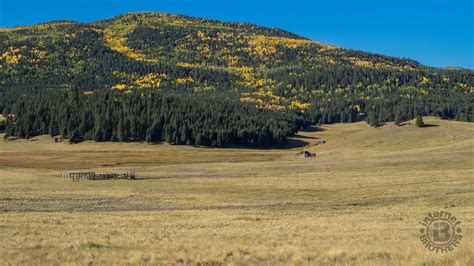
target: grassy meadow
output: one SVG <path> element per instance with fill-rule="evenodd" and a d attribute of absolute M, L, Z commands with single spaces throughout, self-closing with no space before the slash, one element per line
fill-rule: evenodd
<path fill-rule="evenodd" d="M 85 142 L 80 144 L 56 143 L 47 135 L 28 140 L 0 141 L 0 179 L 1 183 L 0 206 L 0 265 L 115 264 L 230 264 L 241 265 L 257 264 L 420 265 L 474 265 L 474 124 L 441 120 L 426 116 L 426 128 L 418 128 L 408 123 L 400 127 L 390 124 L 372 129 L 365 123 L 327 125 L 301 132 L 292 139 L 287 147 L 278 149 L 215 149 L 162 144 Z M 447 254 L 438 254 L 428 251 L 419 240 L 419 223 L 429 211 L 450 211 L 460 219 L 463 239 L 455 250 Z M 83 181 L 73 182 L 59 174 L 70 171 L 124 172 L 128 169 L 135 169 L 139 180 Z M 305 148 L 317 154 L 317 158 L 299 159 L 294 155 Z M 314 145 L 318 138 L 326 140 L 326 144 Z"/>

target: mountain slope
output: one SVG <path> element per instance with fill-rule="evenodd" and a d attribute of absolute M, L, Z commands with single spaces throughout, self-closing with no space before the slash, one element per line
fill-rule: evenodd
<path fill-rule="evenodd" d="M 90 23 L 79 23 L 68 21 L 58 21 L 26 27 L 0 29 L 0 93 L 5 93 L 77 88 L 84 91 L 112 88 L 125 91 L 142 88 L 152 88 L 191 93 L 211 91 L 233 92 L 238 94 L 242 101 L 255 102 L 259 107 L 279 110 L 286 109 L 306 110 L 316 103 L 327 102 L 334 98 L 354 101 L 396 96 L 408 99 L 433 95 L 437 97 L 471 97 L 474 87 L 474 72 L 467 70 L 455 70 L 428 68 L 414 61 L 339 48 L 330 45 L 319 43 L 285 31 L 243 23 L 231 23 L 158 13 L 131 13 L 109 19 Z"/>

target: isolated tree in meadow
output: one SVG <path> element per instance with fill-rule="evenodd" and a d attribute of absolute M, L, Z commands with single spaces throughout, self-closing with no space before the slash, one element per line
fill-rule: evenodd
<path fill-rule="evenodd" d="M 415 121 L 415 125 L 418 127 L 424 127 L 425 125 L 423 120 L 421 116 L 417 116 L 416 120 Z"/>
<path fill-rule="evenodd" d="M 153 128 L 151 127 L 149 127 L 146 132 L 146 137 L 145 141 L 148 143 L 151 143 L 153 140 Z"/>
<path fill-rule="evenodd" d="M 372 113 L 371 113 L 368 118 L 367 122 L 370 126 L 375 128 L 376 127 L 380 124 L 379 123 L 377 117 Z"/>
<path fill-rule="evenodd" d="M 78 143 L 80 140 L 81 135 L 79 133 L 78 129 L 75 129 L 69 134 L 68 139 L 69 143 L 73 144 L 74 143 Z"/>
<path fill-rule="evenodd" d="M 394 125 L 399 126 L 400 126 L 402 121 L 401 122 L 401 118 L 399 114 L 396 114 L 395 118 Z"/>

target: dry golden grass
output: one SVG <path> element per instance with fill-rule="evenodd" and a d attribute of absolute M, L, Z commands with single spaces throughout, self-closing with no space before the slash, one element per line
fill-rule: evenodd
<path fill-rule="evenodd" d="M 33 141 L 18 140 L 0 143 L 1 212 L 0 231 L 3 240 L 0 244 L 1 264 L 171 264 L 273 264 L 466 265 L 474 263 L 474 125 L 425 117 L 425 122 L 437 126 L 420 128 L 410 125 L 399 127 L 389 125 L 374 129 L 363 123 L 323 126 L 323 131 L 301 132 L 294 141 L 308 141 L 307 149 L 318 154 L 316 159 L 297 159 L 294 155 L 303 148 L 272 149 L 216 149 L 132 143 L 85 143 L 74 145 L 54 142 L 44 135 Z M 418 238 L 419 222 L 427 213 L 436 210 L 450 211 L 462 220 L 463 238 L 460 245 L 450 254 L 435 254 L 424 248 Z M 120 172 L 133 167 L 141 179 L 134 181 L 86 181 L 76 182 L 60 177 L 60 173 L 69 170 L 86 170 Z M 324 145 L 314 146 L 317 136 L 328 141 Z"/>

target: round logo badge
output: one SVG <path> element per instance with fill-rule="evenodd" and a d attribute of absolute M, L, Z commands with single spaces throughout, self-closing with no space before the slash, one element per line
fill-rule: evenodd
<path fill-rule="evenodd" d="M 446 253 L 453 250 L 459 243 L 462 237 L 461 234 L 462 230 L 459 226 L 462 222 L 449 212 L 441 211 L 439 212 L 433 212 L 428 214 L 420 223 L 421 226 L 420 231 L 420 239 L 423 245 L 429 250 L 438 253 Z"/>

